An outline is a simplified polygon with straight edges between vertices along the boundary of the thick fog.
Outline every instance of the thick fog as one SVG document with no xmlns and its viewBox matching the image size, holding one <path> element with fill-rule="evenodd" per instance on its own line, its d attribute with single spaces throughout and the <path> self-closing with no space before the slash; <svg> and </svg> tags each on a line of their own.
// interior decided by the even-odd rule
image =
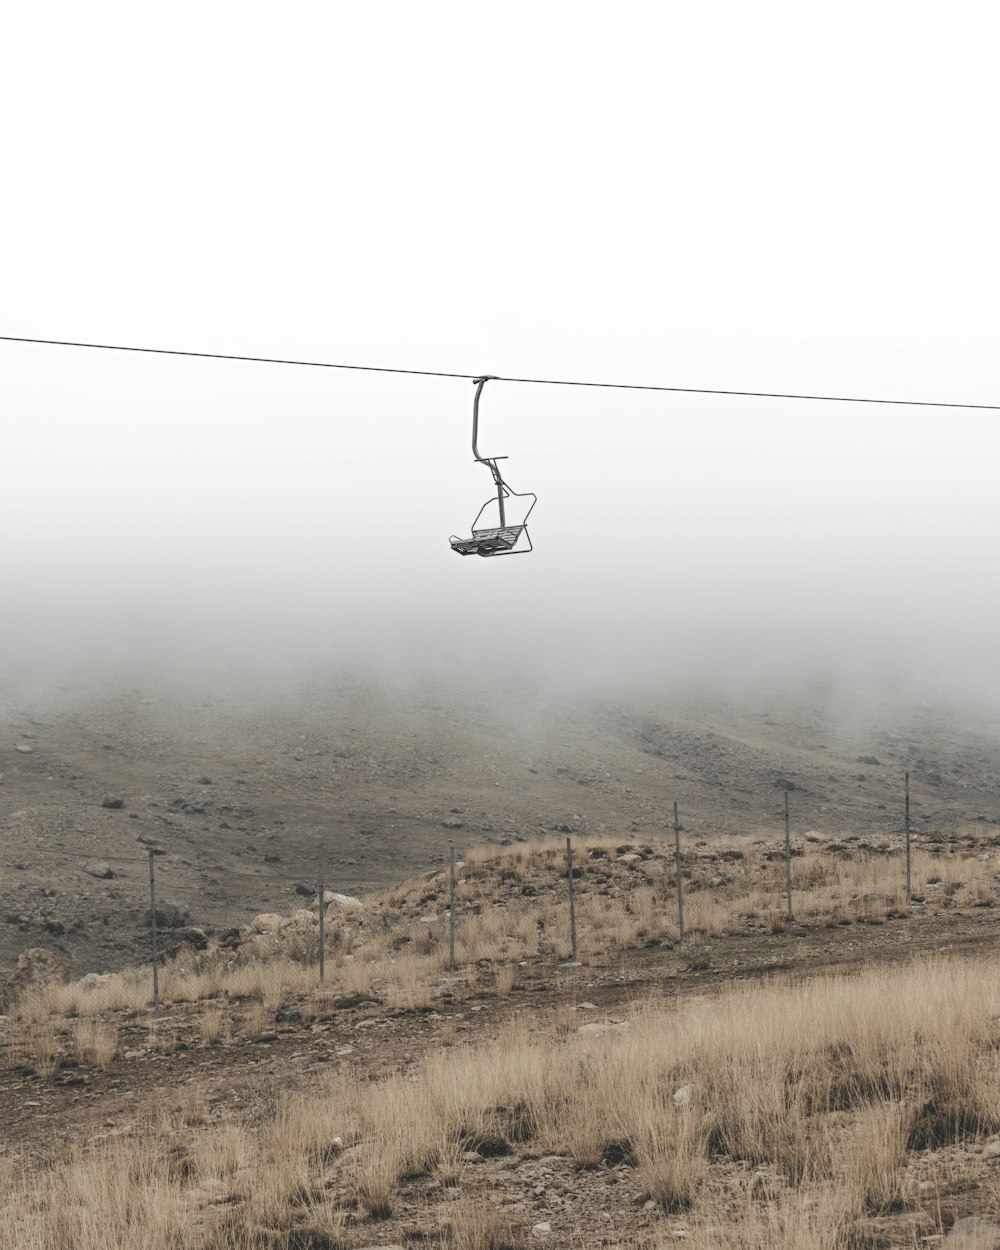
<svg viewBox="0 0 1000 1250">
<path fill-rule="evenodd" d="M 168 28 L 122 5 L 64 14 L 56 27 L 28 10 L 17 15 L 0 94 L 19 123 L 7 137 L 2 333 L 465 373 L 998 403 L 996 177 L 984 157 L 996 104 L 988 44 L 954 12 L 944 30 L 909 7 L 840 6 L 834 28 L 792 4 L 681 11 L 645 4 L 606 6 L 296 6 L 282 11 L 179 5 Z M 447 537 L 466 533 L 492 482 L 472 456 L 470 381 L 0 344 L 3 675 L 8 691 L 141 679 L 291 685 L 350 667 L 401 682 L 473 675 L 557 690 L 790 689 L 816 682 L 991 706 L 1000 696 L 995 666 L 998 413 L 488 383 L 483 397 L 480 451 L 502 456 L 512 486 L 537 493 L 532 555 L 486 560 L 454 555 Z"/>
</svg>

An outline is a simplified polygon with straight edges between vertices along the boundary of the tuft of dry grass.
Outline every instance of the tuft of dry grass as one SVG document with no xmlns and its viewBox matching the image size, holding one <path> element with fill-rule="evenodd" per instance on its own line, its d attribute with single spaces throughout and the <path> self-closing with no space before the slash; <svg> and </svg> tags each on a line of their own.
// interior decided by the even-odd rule
<svg viewBox="0 0 1000 1250">
<path fill-rule="evenodd" d="M 651 1102 L 644 1118 L 637 1122 L 635 1136 L 635 1158 L 640 1176 L 652 1199 L 666 1212 L 682 1212 L 692 1206 L 700 1186 L 708 1171 L 707 1151 L 710 1137 L 710 1121 L 696 1105 L 680 1108 L 657 1106 Z"/>
<path fill-rule="evenodd" d="M 505 964 L 494 968 L 494 975 L 497 994 L 502 998 L 508 997 L 512 992 L 516 979 L 516 967 L 511 964 Z"/>
<path fill-rule="evenodd" d="M 200 1035 L 203 1045 L 210 1047 L 226 1043 L 231 1040 L 232 1028 L 228 1014 L 224 1012 L 218 1004 L 207 1008 L 202 1014 L 200 1022 Z"/>
<path fill-rule="evenodd" d="M 450 1243 L 461 1250 L 519 1250 L 524 1243 L 516 1234 L 509 1219 L 503 1216 L 490 1202 L 479 1199 L 462 1198 L 452 1206 L 447 1225 L 447 1236 Z"/>
<path fill-rule="evenodd" d="M 29 1061 L 38 1077 L 45 1079 L 55 1076 L 61 1067 L 62 1053 L 57 1035 L 52 1029 L 38 1025 L 31 1030 L 27 1039 L 27 1046 Z"/>
<path fill-rule="evenodd" d="M 258 1038 L 273 1027 L 275 1016 L 274 1010 L 270 1008 L 262 1001 L 253 1001 L 246 1005 L 238 1017 L 243 1035 L 248 1039 L 253 1040 Z"/>
<path fill-rule="evenodd" d="M 82 1018 L 75 1021 L 72 1029 L 75 1054 L 79 1063 L 99 1067 L 104 1069 L 110 1066 L 117 1052 L 118 1040 L 117 1028 L 112 1024 L 90 1018 Z"/>
<path fill-rule="evenodd" d="M 903 1169 L 908 1156 L 907 1141 L 908 1115 L 904 1104 L 889 1101 L 865 1107 L 856 1112 L 840 1149 L 844 1164 L 844 1174 L 841 1181 L 845 1197 L 851 1200 L 856 1214 L 880 1215 L 899 1209 L 903 1202 L 904 1174 Z"/>
<path fill-rule="evenodd" d="M 197 1128 L 207 1124 L 210 1118 L 210 1110 L 202 1089 L 192 1084 L 181 1088 L 176 1105 L 176 1115 L 180 1123 L 187 1128 Z"/>
</svg>

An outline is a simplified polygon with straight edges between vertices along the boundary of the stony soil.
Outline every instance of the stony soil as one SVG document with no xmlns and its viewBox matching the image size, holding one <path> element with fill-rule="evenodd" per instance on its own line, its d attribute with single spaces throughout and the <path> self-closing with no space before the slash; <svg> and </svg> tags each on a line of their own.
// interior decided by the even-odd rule
<svg viewBox="0 0 1000 1250">
<path fill-rule="evenodd" d="M 233 1036 L 222 1045 L 206 1045 L 200 1038 L 198 1005 L 167 1007 L 158 1034 L 172 1039 L 166 1052 L 152 1041 L 147 1014 L 111 1013 L 119 1030 L 119 1054 L 107 1070 L 76 1064 L 65 1022 L 62 1066 L 54 1077 L 40 1078 L 14 1048 L 0 1093 L 0 1117 L 5 1127 L 2 1151 L 38 1166 L 75 1145 L 92 1146 L 113 1136 L 130 1135 L 165 1112 L 183 1118 L 193 1096 L 209 1122 L 238 1117 L 251 1125 L 269 1112 L 283 1092 L 304 1089 L 333 1071 L 373 1080 L 390 1073 L 412 1071 L 431 1050 L 488 1045 L 511 1021 L 525 1034 L 545 1034 L 557 1041 L 587 1024 L 622 1022 L 644 1001 L 708 993 L 745 978 L 804 976 L 941 951 L 1000 952 L 1000 927 L 993 912 L 980 912 L 959 917 L 921 917 L 823 932 L 707 939 L 688 949 L 632 951 L 604 964 L 570 968 L 553 957 L 526 960 L 509 997 L 499 997 L 490 967 L 473 967 L 443 980 L 433 1008 L 391 1011 L 378 1001 L 331 1000 L 315 1020 L 277 1020 L 259 1036 L 247 1037 L 240 1003 L 227 1006 Z M 579 1170 L 568 1157 L 541 1154 L 528 1144 L 503 1154 L 467 1152 L 452 1186 L 428 1174 L 403 1181 L 390 1218 L 374 1221 L 359 1212 L 347 1230 L 351 1247 L 438 1244 L 448 1225 L 452 1203 L 464 1197 L 488 1198 L 531 1243 L 530 1228 L 548 1222 L 552 1231 L 543 1241 L 555 1250 L 591 1245 L 640 1246 L 665 1233 L 683 1241 L 685 1218 L 656 1210 L 628 1162 L 610 1160 L 599 1169 Z M 1000 1214 L 996 1169 L 1000 1164 L 1000 1141 L 990 1140 L 922 1154 L 913 1161 L 914 1175 L 931 1176 L 941 1212 L 937 1222 L 911 1210 L 873 1222 L 871 1246 L 909 1245 L 911 1230 L 934 1245 L 940 1229 L 969 1214 Z M 770 1193 L 785 1182 L 738 1163 L 714 1164 L 707 1182 L 724 1208 L 746 1186 L 766 1184 Z M 331 1197 L 351 1211 L 348 1159 L 331 1161 L 326 1184 Z M 222 1212 L 229 1200 L 225 1193 L 204 1195 L 206 1208 Z M 0 1021 L 0 1044 L 11 1037 L 12 1023 Z"/>
</svg>

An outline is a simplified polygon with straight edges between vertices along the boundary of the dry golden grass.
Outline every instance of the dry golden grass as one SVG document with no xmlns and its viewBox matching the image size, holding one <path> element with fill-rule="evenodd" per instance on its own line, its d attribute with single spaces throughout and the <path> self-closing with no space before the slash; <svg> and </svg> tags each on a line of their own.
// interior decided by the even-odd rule
<svg viewBox="0 0 1000 1250">
<path fill-rule="evenodd" d="M 857 1216 L 867 1213 L 878 1215 L 897 1209 L 903 1204 L 904 1174 L 903 1169 L 908 1156 L 907 1143 L 908 1110 L 903 1104 L 889 1101 L 858 1110 L 840 1148 L 845 1165 L 842 1183 L 844 1193 L 856 1198 L 858 1203 Z"/>
<path fill-rule="evenodd" d="M 51 1078 L 60 1070 L 62 1053 L 58 1038 L 52 1026 L 37 1024 L 30 1027 L 28 1032 L 18 1041 L 14 1041 L 14 1050 L 23 1049 L 24 1054 L 36 1075 L 42 1078 Z"/>
<path fill-rule="evenodd" d="M 448 1241 L 459 1250 L 517 1250 L 524 1244 L 523 1239 L 517 1236 L 509 1219 L 505 1217 L 489 1202 L 482 1200 L 460 1199 L 451 1209 L 447 1227 Z"/>
<path fill-rule="evenodd" d="M 237 1022 L 242 1036 L 252 1040 L 258 1038 L 274 1026 L 274 1012 L 263 1001 L 254 1001 L 242 1006 L 237 1015 Z"/>
<path fill-rule="evenodd" d="M 632 1137 L 635 1160 L 646 1190 L 659 1206 L 669 1212 L 685 1211 L 693 1204 L 700 1185 L 708 1171 L 708 1151 L 711 1123 L 697 1105 L 674 1108 L 650 1102 Z"/>
<path fill-rule="evenodd" d="M 108 1068 L 116 1055 L 118 1041 L 117 1030 L 114 1025 L 90 1018 L 82 1018 L 75 1021 L 72 1030 L 74 1047 L 77 1059 L 82 1064 Z"/>
<path fill-rule="evenodd" d="M 498 966 L 494 970 L 494 975 L 497 994 L 502 998 L 508 997 L 513 990 L 516 980 L 516 967 L 510 963 Z"/>
<path fill-rule="evenodd" d="M 201 1015 L 200 1026 L 200 1037 L 204 1046 L 214 1046 L 223 1044 L 229 1041 L 232 1035 L 232 1029 L 229 1017 L 218 1004 L 209 1006 Z"/>
<path fill-rule="evenodd" d="M 264 1123 L 214 1119 L 194 1081 L 178 1089 L 168 1124 L 63 1160 L 30 1181 L 9 1168 L 2 1177 L 7 1199 L 0 1206 L 0 1245 L 91 1250 L 135 1246 L 136 1213 L 142 1211 L 143 1250 L 246 1250 L 266 1244 L 308 1244 L 304 1230 L 322 1231 L 334 1247 L 345 1234 L 344 1212 L 327 1198 L 323 1179 L 332 1167 L 366 1219 L 387 1218 L 404 1207 L 404 1177 L 429 1176 L 466 1185 L 463 1151 L 565 1153 L 586 1169 L 624 1160 L 663 1213 L 683 1213 L 692 1246 L 748 1250 L 853 1250 L 868 1220 L 924 1200 L 904 1181 L 909 1153 L 1000 1132 L 1000 971 L 988 962 L 955 960 L 818 979 L 798 985 L 741 986 L 708 997 L 635 1007 L 626 1030 L 580 1035 L 577 1012 L 560 1029 L 533 1039 L 509 1025 L 486 1049 L 454 1048 L 429 1054 L 416 1070 L 371 1082 L 340 1075 L 280 1098 Z M 451 1244 L 493 1250 L 516 1245 L 526 1229 L 513 1229 L 485 1203 L 467 1194 L 447 1210 Z M 727 1205 L 712 1195 L 713 1167 L 762 1168 L 775 1183 Z M 926 1199 L 926 1220 L 937 1221 L 933 1188 Z"/>
<path fill-rule="evenodd" d="M 201 1089 L 194 1085 L 189 1085 L 181 1088 L 179 1092 L 175 1110 L 177 1118 L 181 1124 L 188 1128 L 196 1128 L 208 1123 L 210 1116 L 209 1106 Z"/>
</svg>

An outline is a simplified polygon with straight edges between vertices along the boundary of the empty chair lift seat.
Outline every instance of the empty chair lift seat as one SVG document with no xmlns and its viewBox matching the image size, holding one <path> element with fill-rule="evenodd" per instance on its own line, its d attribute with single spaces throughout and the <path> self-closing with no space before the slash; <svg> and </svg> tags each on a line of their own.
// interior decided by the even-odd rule
<svg viewBox="0 0 1000 1250">
<path fill-rule="evenodd" d="M 452 549 L 462 555 L 476 554 L 482 556 L 487 556 L 509 552 L 517 543 L 525 528 L 524 524 L 494 528 L 478 529 L 473 530 L 472 537 L 467 539 L 452 537 L 450 541 Z"/>
<path fill-rule="evenodd" d="M 497 462 L 507 457 L 482 457 L 478 450 L 478 426 L 480 397 L 488 376 L 475 379 L 476 388 L 473 407 L 472 449 L 475 461 L 482 464 L 490 471 L 497 495 L 484 503 L 472 523 L 470 538 L 461 538 L 451 534 L 449 541 L 452 550 L 462 555 L 499 556 L 529 552 L 533 549 L 526 523 L 537 499 L 533 492 L 516 492 L 503 480 Z M 508 521 L 508 502 L 513 497 L 520 501 L 531 500 L 528 504 L 515 505 L 516 520 L 512 523 Z M 496 526 L 478 526 L 485 513 L 489 521 L 496 517 L 500 523 Z M 523 534 L 526 543 L 520 543 Z"/>
</svg>

